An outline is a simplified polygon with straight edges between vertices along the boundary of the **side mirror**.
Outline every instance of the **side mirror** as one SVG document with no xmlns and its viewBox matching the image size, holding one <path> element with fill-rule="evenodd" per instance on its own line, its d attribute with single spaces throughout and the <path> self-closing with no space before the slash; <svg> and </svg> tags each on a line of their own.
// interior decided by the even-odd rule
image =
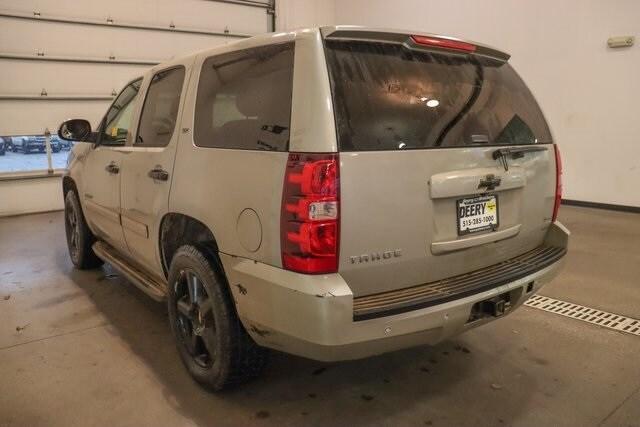
<svg viewBox="0 0 640 427">
<path fill-rule="evenodd" d="M 93 142 L 93 137 L 90 122 L 83 119 L 71 119 L 62 123 L 58 131 L 58 136 L 62 139 L 68 141 L 72 141 Z"/>
</svg>

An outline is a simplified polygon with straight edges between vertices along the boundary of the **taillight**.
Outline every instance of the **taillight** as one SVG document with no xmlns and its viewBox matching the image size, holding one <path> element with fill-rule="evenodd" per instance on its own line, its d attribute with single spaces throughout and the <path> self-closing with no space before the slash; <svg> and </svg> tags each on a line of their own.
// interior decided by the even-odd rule
<svg viewBox="0 0 640 427">
<path fill-rule="evenodd" d="M 557 145 L 554 144 L 555 157 L 556 165 L 556 180 L 555 199 L 553 213 L 552 218 L 552 222 L 556 222 L 559 209 L 561 203 L 563 186 L 562 185 L 562 161 L 560 152 Z"/>
<path fill-rule="evenodd" d="M 411 38 L 415 43 L 420 45 L 437 47 L 445 49 L 450 49 L 463 51 L 468 52 L 475 52 L 477 48 L 474 44 L 469 43 L 461 41 L 442 38 L 430 36 L 412 35 Z"/>
<path fill-rule="evenodd" d="M 288 270 L 311 274 L 332 273 L 338 270 L 339 226 L 339 163 L 338 154 L 289 153 L 284 180 L 281 216 L 281 246 L 283 267 Z"/>
</svg>

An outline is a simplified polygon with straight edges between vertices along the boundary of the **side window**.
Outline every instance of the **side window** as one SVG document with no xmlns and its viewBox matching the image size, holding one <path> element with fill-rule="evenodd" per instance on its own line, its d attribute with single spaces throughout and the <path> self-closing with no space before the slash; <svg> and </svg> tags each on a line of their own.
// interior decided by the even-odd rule
<svg viewBox="0 0 640 427">
<path fill-rule="evenodd" d="M 176 124 L 181 94 L 186 70 L 182 67 L 162 71 L 154 75 L 148 89 L 142 110 L 135 145 L 149 147 L 163 147 L 168 145 L 172 137 Z"/>
<path fill-rule="evenodd" d="M 130 131 L 131 120 L 133 111 L 142 80 L 143 79 L 139 79 L 126 86 L 118 96 L 106 114 L 100 137 L 100 143 L 107 145 L 121 145 L 125 143 Z"/>
<path fill-rule="evenodd" d="M 286 151 L 288 147 L 291 110 L 294 49 L 294 42 L 250 49 L 221 55 L 209 58 L 204 62 L 201 73 L 196 102 L 194 134 L 195 144 L 201 147 L 210 147 L 255 150 Z"/>
</svg>

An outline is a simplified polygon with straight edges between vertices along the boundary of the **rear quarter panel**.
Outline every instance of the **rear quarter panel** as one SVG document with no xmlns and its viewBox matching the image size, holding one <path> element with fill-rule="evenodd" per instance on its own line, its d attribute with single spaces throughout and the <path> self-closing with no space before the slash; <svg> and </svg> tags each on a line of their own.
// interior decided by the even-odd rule
<svg viewBox="0 0 640 427">
<path fill-rule="evenodd" d="M 235 50 L 295 40 L 295 44 L 290 151 L 336 151 L 335 132 L 329 84 L 319 30 L 310 30 L 305 32 L 291 33 L 276 33 L 271 38 L 247 39 L 233 45 L 199 54 L 196 60 L 180 128 L 180 138 L 177 151 L 168 211 L 185 214 L 205 223 L 215 236 L 220 252 L 231 255 L 248 258 L 278 267 L 282 266 L 280 248 L 280 217 L 283 182 L 288 153 L 199 147 L 195 145 L 193 137 L 195 103 L 202 64 L 210 56 Z M 249 208 L 256 213 L 259 222 L 260 236 L 255 235 L 255 224 L 248 228 L 237 224 L 241 213 Z M 260 241 L 258 249 L 254 251 L 242 244 L 242 237 Z"/>
</svg>

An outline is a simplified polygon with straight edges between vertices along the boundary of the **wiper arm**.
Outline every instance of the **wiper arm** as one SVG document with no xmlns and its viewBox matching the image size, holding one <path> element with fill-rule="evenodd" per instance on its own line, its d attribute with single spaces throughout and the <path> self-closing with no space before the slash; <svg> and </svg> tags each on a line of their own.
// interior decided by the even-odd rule
<svg viewBox="0 0 640 427">
<path fill-rule="evenodd" d="M 522 158 L 525 154 L 529 152 L 533 152 L 546 151 L 548 147 L 540 146 L 524 146 L 526 147 L 502 148 L 493 151 L 492 156 L 494 160 L 500 160 L 506 172 L 508 169 L 508 164 L 507 160 L 509 156 L 514 159 L 518 158 Z"/>
<path fill-rule="evenodd" d="M 484 80 L 484 68 L 476 61 L 474 63 L 476 75 L 472 91 L 469 98 L 462 107 L 460 111 L 450 120 L 440 133 L 434 144 L 435 147 L 440 147 L 449 133 L 463 118 L 472 108 L 477 101 L 483 88 Z"/>
</svg>

